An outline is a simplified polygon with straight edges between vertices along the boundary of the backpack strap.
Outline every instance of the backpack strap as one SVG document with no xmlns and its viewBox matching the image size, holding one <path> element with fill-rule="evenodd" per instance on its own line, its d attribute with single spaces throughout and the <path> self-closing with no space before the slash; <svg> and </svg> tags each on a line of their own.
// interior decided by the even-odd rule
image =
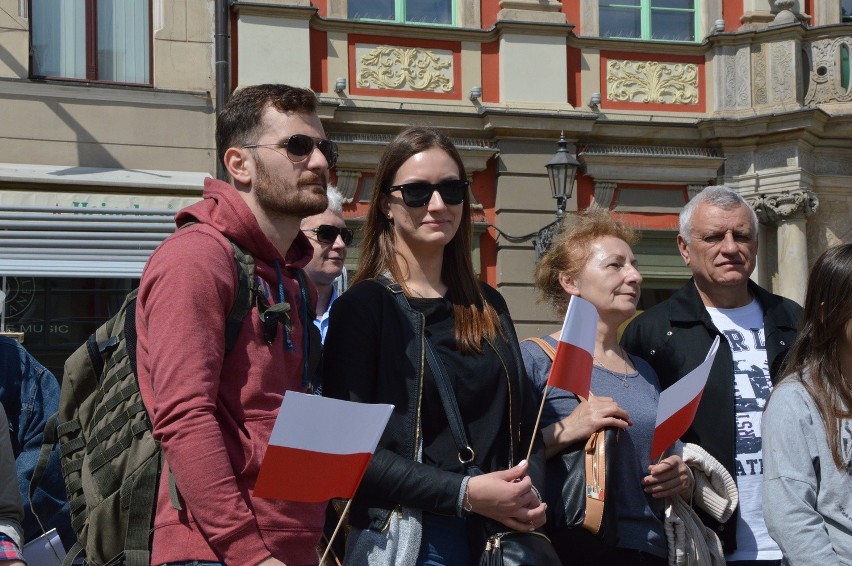
<svg viewBox="0 0 852 566">
<path fill-rule="evenodd" d="M 532 342 L 538 345 L 552 361 L 554 358 L 556 353 L 555 349 L 552 345 L 542 338 L 536 337 L 524 339 L 525 342 Z"/>
<path fill-rule="evenodd" d="M 304 362 L 303 385 L 308 393 L 321 393 L 320 367 L 322 358 L 322 340 L 319 330 L 313 322 L 316 317 L 315 307 L 310 300 L 310 294 L 307 288 L 306 275 L 303 269 L 299 268 L 295 271 L 300 290 L 302 301 L 301 316 L 303 323 L 303 356 Z"/>
<path fill-rule="evenodd" d="M 235 242 L 229 239 L 237 266 L 238 286 L 235 299 L 226 319 L 225 332 L 225 353 L 230 352 L 236 344 L 244 319 L 250 311 L 252 306 L 252 299 L 251 295 L 255 276 L 255 263 L 252 255 Z"/>
</svg>

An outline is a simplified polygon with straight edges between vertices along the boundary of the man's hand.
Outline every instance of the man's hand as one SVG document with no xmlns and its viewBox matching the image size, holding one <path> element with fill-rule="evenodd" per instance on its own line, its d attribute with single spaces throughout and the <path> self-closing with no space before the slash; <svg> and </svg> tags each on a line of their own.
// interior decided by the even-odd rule
<svg viewBox="0 0 852 566">
<path fill-rule="evenodd" d="M 541 501 L 526 473 L 528 465 L 525 460 L 510 469 L 472 477 L 468 484 L 468 501 L 473 512 L 495 520 L 515 531 L 531 531 L 543 525 L 546 520 L 546 504 Z"/>
</svg>

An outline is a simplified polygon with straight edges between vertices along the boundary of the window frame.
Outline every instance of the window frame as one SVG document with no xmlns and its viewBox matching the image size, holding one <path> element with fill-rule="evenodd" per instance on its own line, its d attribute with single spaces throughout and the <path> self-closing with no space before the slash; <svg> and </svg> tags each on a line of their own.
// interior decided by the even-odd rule
<svg viewBox="0 0 852 566">
<path fill-rule="evenodd" d="M 30 22 L 30 31 L 28 39 L 29 55 L 29 78 L 39 80 L 51 80 L 81 83 L 93 83 L 109 85 L 145 87 L 153 87 L 154 60 L 153 0 L 146 0 L 148 9 L 148 28 L 147 32 L 148 40 L 148 82 L 127 82 L 98 79 L 98 49 L 97 16 L 97 0 L 85 0 L 85 27 L 86 27 L 84 44 L 86 51 L 86 77 L 82 78 L 57 75 L 40 75 L 34 73 L 34 63 L 35 51 L 33 47 L 33 28 L 32 19 L 33 13 L 32 4 L 34 0 L 27 0 L 27 9 Z"/>
<path fill-rule="evenodd" d="M 652 6 L 653 0 L 639 0 L 639 6 L 621 4 L 616 0 L 606 2 L 608 8 L 614 8 L 636 10 L 640 11 L 640 37 L 602 36 L 599 25 L 598 36 L 605 39 L 621 39 L 641 41 L 655 41 L 677 43 L 700 43 L 701 39 L 700 12 L 700 0 L 692 0 L 692 9 L 679 8 L 657 7 Z M 663 12 L 684 13 L 691 12 L 693 16 L 693 38 L 689 40 L 677 39 L 677 40 L 652 38 L 652 12 Z M 601 3 L 598 2 L 598 13 L 600 18 Z"/>
<path fill-rule="evenodd" d="M 394 0 L 394 9 L 395 19 L 353 18 L 348 16 L 349 12 L 349 3 L 357 0 L 347 0 L 347 4 L 346 8 L 347 18 L 353 21 L 380 23 L 391 23 L 404 25 L 427 26 L 435 26 L 451 28 L 459 27 L 458 2 L 461 0 L 450 0 L 450 5 L 451 23 L 446 23 L 422 22 L 407 21 L 404 15 L 406 11 L 406 4 L 408 0 Z M 402 18 L 398 14 L 403 14 Z"/>
</svg>

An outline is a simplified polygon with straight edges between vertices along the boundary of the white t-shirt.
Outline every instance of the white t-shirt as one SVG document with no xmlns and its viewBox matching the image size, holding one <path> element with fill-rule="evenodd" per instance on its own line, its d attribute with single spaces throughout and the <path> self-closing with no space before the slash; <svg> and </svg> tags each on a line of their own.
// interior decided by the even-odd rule
<svg viewBox="0 0 852 566">
<path fill-rule="evenodd" d="M 742 560 L 778 560 L 782 558 L 782 553 L 767 531 L 762 512 L 762 494 L 763 468 L 761 434 L 761 417 L 772 388 L 768 366 L 762 310 L 758 302 L 754 300 L 749 304 L 741 308 L 729 309 L 706 308 L 714 324 L 728 340 L 733 356 L 736 423 L 736 480 L 739 493 L 739 516 L 737 526 L 737 551 L 725 557 L 727 561 Z"/>
</svg>

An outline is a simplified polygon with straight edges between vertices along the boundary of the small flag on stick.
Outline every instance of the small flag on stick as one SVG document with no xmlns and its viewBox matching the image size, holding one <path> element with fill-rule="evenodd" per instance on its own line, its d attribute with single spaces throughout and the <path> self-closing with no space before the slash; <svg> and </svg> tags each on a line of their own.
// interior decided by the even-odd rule
<svg viewBox="0 0 852 566">
<path fill-rule="evenodd" d="M 693 422 L 704 389 L 720 342 L 719 336 L 717 336 L 703 361 L 700 365 L 662 392 L 658 403 L 656 423 L 652 445 L 651 461 L 655 461 L 662 455 L 664 451 L 686 432 Z"/>
<path fill-rule="evenodd" d="M 354 495 L 392 412 L 394 405 L 357 403 L 287 391 L 284 397 L 255 486 L 254 494 L 259 497 L 302 502 L 321 502 L 336 498 L 350 498 Z"/>
<path fill-rule="evenodd" d="M 587 400 L 590 386 L 598 318 L 598 314 L 593 304 L 577 296 L 571 296 L 566 313 L 562 329 L 549 375 L 547 385 L 571 392 Z"/>
</svg>

